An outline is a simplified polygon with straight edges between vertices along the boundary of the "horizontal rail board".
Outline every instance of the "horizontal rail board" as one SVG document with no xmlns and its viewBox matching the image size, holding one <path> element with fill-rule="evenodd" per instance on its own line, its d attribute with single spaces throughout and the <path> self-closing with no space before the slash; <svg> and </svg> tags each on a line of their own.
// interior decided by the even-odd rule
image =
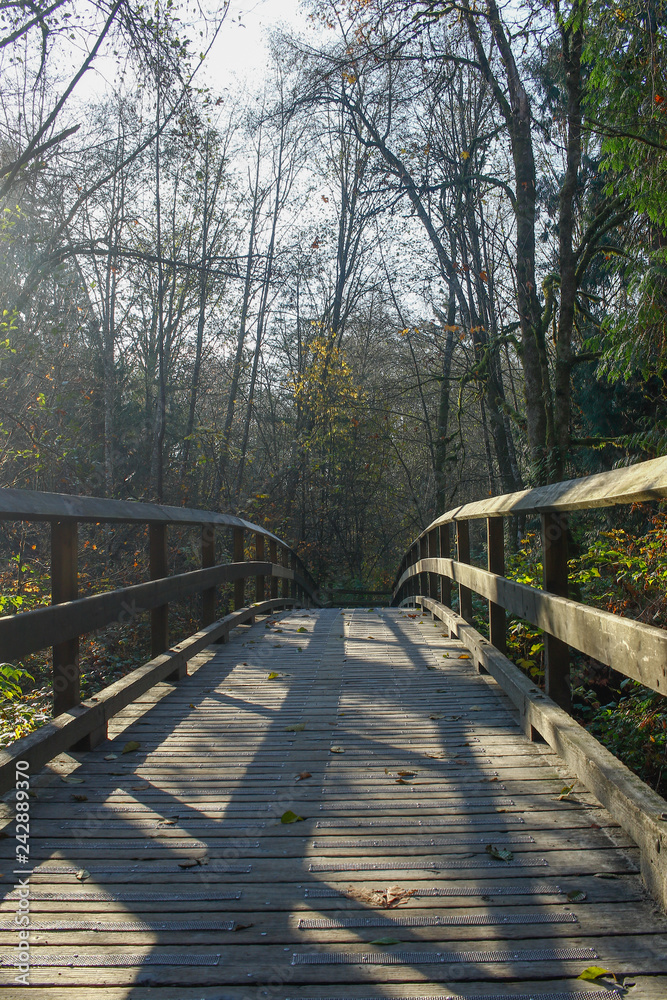
<svg viewBox="0 0 667 1000">
<path fill-rule="evenodd" d="M 612 471 L 494 497 L 462 505 L 447 512 L 432 522 L 419 538 L 436 526 L 454 521 L 522 513 L 563 512 L 663 499 L 667 497 L 667 457 L 661 457 L 652 460 Z"/>
<path fill-rule="evenodd" d="M 52 493 L 38 491 L 4 488 L 0 490 L 0 519 L 27 520 L 75 520 L 80 522 L 165 523 L 177 525 L 207 525 L 239 527 L 256 532 L 284 544 L 280 539 L 267 529 L 233 515 L 203 510 L 138 501 L 111 500 L 104 498 Z"/>
<path fill-rule="evenodd" d="M 114 523 L 153 525 L 162 524 L 177 527 L 225 527 L 252 532 L 276 543 L 284 550 L 292 554 L 312 588 L 316 584 L 297 552 L 268 529 L 233 515 L 211 511 L 139 501 L 131 501 L 7 488 L 0 488 L 0 520 L 40 521 L 51 522 Z"/>
<path fill-rule="evenodd" d="M 663 907 L 667 906 L 667 813 L 664 800 L 535 685 L 527 676 L 465 620 L 435 599 L 419 595 L 404 601 L 402 605 L 415 603 L 430 611 L 454 633 L 474 655 L 478 663 L 491 675 L 517 707 L 525 732 L 537 731 L 640 848 L 642 875 L 649 889 L 660 901 Z"/>
<path fill-rule="evenodd" d="M 51 645 L 65 641 L 114 623 L 121 623 L 132 619 L 142 612 L 191 595 L 220 583 L 264 575 L 297 581 L 310 596 L 314 597 L 308 583 L 291 569 L 277 564 L 257 561 L 225 564 L 166 577 L 79 599 L 0 618 L 0 647 L 3 659 L 11 661 Z"/>
<path fill-rule="evenodd" d="M 446 558 L 430 558 L 413 563 L 401 576 L 399 586 L 414 576 L 428 572 L 447 577 L 466 587 L 603 663 L 662 694 L 667 694 L 667 633 L 663 630 L 518 583 L 471 565 Z"/>
<path fill-rule="evenodd" d="M 198 632 L 107 687 L 94 696 L 53 719 L 40 728 L 11 744 L 9 748 L 0 751 L 0 794 L 14 787 L 16 775 L 15 765 L 18 760 L 28 761 L 32 772 L 42 767 L 57 755 L 69 749 L 87 736 L 105 726 L 108 720 L 155 685 L 166 679 L 202 650 L 226 635 L 236 626 L 259 614 L 271 613 L 281 608 L 298 606 L 299 601 L 289 598 L 278 598 L 240 609 Z"/>
</svg>

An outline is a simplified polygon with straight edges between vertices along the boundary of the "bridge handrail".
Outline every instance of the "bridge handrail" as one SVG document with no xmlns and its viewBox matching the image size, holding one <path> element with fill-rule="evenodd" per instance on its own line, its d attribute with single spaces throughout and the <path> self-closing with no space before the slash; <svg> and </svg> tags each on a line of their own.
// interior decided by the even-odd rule
<svg viewBox="0 0 667 1000">
<path fill-rule="evenodd" d="M 422 535 L 437 526 L 459 520 L 530 513 L 563 512 L 650 501 L 667 497 L 667 457 L 660 457 L 648 461 L 606 472 L 467 503 L 452 509 L 435 519 L 424 531 Z"/>
<path fill-rule="evenodd" d="M 140 612 L 151 610 L 151 657 L 156 658 L 168 650 L 168 602 L 196 593 L 202 593 L 202 628 L 208 627 L 216 620 L 216 586 L 221 583 L 234 581 L 234 610 L 241 610 L 246 605 L 245 581 L 255 577 L 255 602 L 265 602 L 268 581 L 272 606 L 290 606 L 309 599 L 318 604 L 315 583 L 296 552 L 271 531 L 236 516 L 217 512 L 149 503 L 14 489 L 0 489 L 0 520 L 43 521 L 51 523 L 51 565 L 52 605 L 0 617 L 0 649 L 3 660 L 13 660 L 52 645 L 53 651 L 54 716 L 58 716 L 79 705 L 78 637 L 110 624 L 131 620 Z M 79 598 L 78 594 L 78 522 L 142 524 L 149 527 L 150 581 Z M 201 532 L 201 569 L 169 576 L 167 560 L 167 527 L 199 527 Z M 215 541 L 218 528 L 231 528 L 233 537 L 233 562 L 216 564 Z M 254 560 L 246 560 L 245 533 L 255 534 Z M 278 579 L 283 579 L 281 598 L 278 594 Z M 269 548 L 269 561 L 265 557 L 265 540 Z"/>
<path fill-rule="evenodd" d="M 438 517 L 414 539 L 403 558 L 393 587 L 392 604 L 419 595 L 439 599 L 446 607 L 450 604 L 452 583 L 459 585 L 459 612 L 464 620 L 472 623 L 472 591 L 488 599 L 490 642 L 502 652 L 506 651 L 505 620 L 506 611 L 528 621 L 545 631 L 545 690 L 562 708 L 570 709 L 569 672 L 569 647 L 573 647 L 664 695 L 667 694 L 667 631 L 583 604 L 568 597 L 567 512 L 667 498 L 667 456 L 625 468 L 462 505 Z M 520 513 L 540 513 L 543 554 L 543 590 L 524 585 L 505 578 L 503 517 Z M 469 521 L 480 518 L 487 521 L 488 570 L 470 565 Z M 449 524 L 455 524 L 458 560 L 450 558 Z"/>
</svg>

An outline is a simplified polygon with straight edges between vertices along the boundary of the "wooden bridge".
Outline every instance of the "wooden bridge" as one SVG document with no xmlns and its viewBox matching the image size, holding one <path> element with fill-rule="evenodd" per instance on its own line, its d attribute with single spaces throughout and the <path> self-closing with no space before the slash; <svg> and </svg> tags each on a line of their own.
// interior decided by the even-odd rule
<svg viewBox="0 0 667 1000">
<path fill-rule="evenodd" d="M 54 606 L 0 620 L 3 661 L 53 642 L 57 718 L 0 754 L 0 778 L 4 790 L 0 924 L 0 981 L 10 997 L 22 997 L 26 982 L 37 1000 L 349 1000 L 550 998 L 666 1000 L 667 990 L 666 851 L 667 805 L 567 715 L 567 642 L 662 693 L 665 689 L 665 632 L 586 607 L 566 597 L 566 514 L 570 510 L 667 496 L 667 460 L 659 460 L 614 473 L 458 508 L 435 521 L 410 548 L 398 572 L 393 608 L 319 608 L 313 582 L 288 547 L 256 525 L 208 512 L 0 491 L 0 512 L 5 517 L 51 521 Z M 86 520 L 148 523 L 153 580 L 119 592 L 77 597 L 76 524 Z M 152 613 L 153 660 L 84 703 L 78 703 L 76 643 L 81 633 L 118 619 L 128 605 Z M 545 546 L 545 590 L 537 591 L 503 578 L 501 518 L 518 512 L 540 512 Z M 503 654 L 505 609 L 547 630 L 547 694 L 539 690 Z M 203 569 L 167 577 L 165 527 L 179 522 L 200 533 Z M 202 631 L 169 649 L 167 602 L 196 591 L 204 593 Z M 478 517 L 487 520 L 489 570 L 470 565 L 468 523 Z M 489 599 L 490 643 L 471 625 L 471 589 Z M 216 619 L 215 587 L 233 581 L 235 610 Z M 233 563 L 217 562 L 215 536 L 233 532 Z M 591 981 L 576 978 L 591 966 L 610 973 Z M 457 559 L 451 559 L 449 524 L 456 525 Z M 453 585 L 459 586 L 459 615 L 449 608 Z"/>
</svg>

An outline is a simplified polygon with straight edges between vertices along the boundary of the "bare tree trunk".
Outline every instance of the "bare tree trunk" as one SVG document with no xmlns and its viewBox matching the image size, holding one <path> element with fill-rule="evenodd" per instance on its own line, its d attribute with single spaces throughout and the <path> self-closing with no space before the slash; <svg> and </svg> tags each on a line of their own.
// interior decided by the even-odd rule
<svg viewBox="0 0 667 1000">
<path fill-rule="evenodd" d="M 568 101 L 567 110 L 566 170 L 560 193 L 559 214 L 560 305 L 556 337 L 555 384 L 555 417 L 557 448 L 553 471 L 554 478 L 563 479 L 565 472 L 565 465 L 570 443 L 572 340 L 577 289 L 577 256 L 574 250 L 575 200 L 581 160 L 581 133 L 582 119 L 581 96 L 581 63 L 583 43 L 583 22 L 586 0 L 578 0 L 576 18 L 571 14 L 567 25 L 561 21 L 560 26 Z"/>
<path fill-rule="evenodd" d="M 208 292 L 208 271 L 207 260 L 208 248 L 209 202 L 208 196 L 209 182 L 209 167 L 210 133 L 207 132 L 205 143 L 202 225 L 200 276 L 199 281 L 199 300 L 195 354 L 191 381 L 188 414 L 181 467 L 181 479 L 185 484 L 188 466 L 190 449 L 194 427 L 196 406 L 203 348 L 203 340 Z"/>
<path fill-rule="evenodd" d="M 155 198 L 156 212 L 157 256 L 158 281 L 156 306 L 157 314 L 157 341 L 158 387 L 155 417 L 153 447 L 151 462 L 151 481 L 155 483 L 155 493 L 158 504 L 163 501 L 163 456 L 166 414 L 166 385 L 165 340 L 163 305 L 164 285 L 161 230 L 160 151 L 160 134 L 158 130 L 155 139 L 154 171 L 156 190 Z M 156 128 L 159 128 L 161 83 L 160 78 L 160 65 L 158 60 L 156 75 Z"/>
<path fill-rule="evenodd" d="M 229 460 L 230 440 L 241 376 L 243 353 L 246 335 L 248 314 L 252 292 L 252 283 L 254 259 L 255 238 L 260 208 L 264 199 L 264 194 L 260 192 L 261 134 L 257 152 L 255 178 L 251 215 L 251 220 L 243 296 L 236 349 L 229 390 L 226 414 L 222 433 L 221 450 L 218 464 L 215 497 L 218 502 L 221 496 Z"/>
<path fill-rule="evenodd" d="M 201 219 L 202 232 L 201 239 L 201 256 L 199 272 L 197 327 L 194 364 L 191 377 L 185 438 L 181 466 L 181 479 L 184 485 L 184 499 L 189 497 L 189 483 L 188 470 L 199 392 L 199 387 L 203 354 L 204 334 L 210 291 L 210 256 L 214 251 L 220 228 L 220 222 L 211 230 L 226 163 L 224 155 L 220 155 L 220 159 L 211 185 L 211 145 L 212 133 L 208 131 L 205 138 L 203 192 Z"/>
<path fill-rule="evenodd" d="M 540 303 L 537 295 L 535 267 L 536 175 L 531 127 L 532 123 L 529 97 L 521 80 L 509 39 L 505 31 L 496 0 L 487 0 L 488 23 L 503 63 L 507 90 L 507 97 L 491 67 L 477 24 L 478 13 L 465 4 L 464 14 L 469 34 L 485 77 L 491 88 L 509 132 L 515 175 L 515 190 L 517 302 L 522 340 L 522 356 L 528 437 L 534 477 L 542 482 L 549 478 L 549 457 L 554 447 L 553 411 Z"/>
<path fill-rule="evenodd" d="M 456 298 L 453 290 L 450 286 L 447 315 L 436 312 L 443 325 L 445 336 L 445 342 L 440 373 L 437 430 L 435 449 L 434 472 L 436 486 L 436 515 L 445 512 L 448 496 L 447 485 L 451 462 L 449 451 L 449 438 L 448 429 L 449 421 L 451 369 L 455 343 Z"/>
</svg>

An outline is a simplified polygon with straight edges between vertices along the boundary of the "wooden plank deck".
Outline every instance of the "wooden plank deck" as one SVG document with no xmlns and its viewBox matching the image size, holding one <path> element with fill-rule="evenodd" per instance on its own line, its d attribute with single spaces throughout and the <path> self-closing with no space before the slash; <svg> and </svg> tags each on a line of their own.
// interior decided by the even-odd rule
<svg viewBox="0 0 667 1000">
<path fill-rule="evenodd" d="M 641 888 L 636 849 L 583 787 L 560 799 L 571 779 L 551 750 L 525 740 L 495 682 L 477 673 L 463 647 L 428 617 L 397 609 L 374 610 L 292 611 L 235 631 L 228 644 L 209 650 L 190 665 L 192 676 L 173 687 L 163 683 L 115 718 L 109 741 L 92 752 L 59 757 L 36 781 L 38 797 L 31 799 L 31 993 L 39 1000 L 318 1000 L 322 998 L 590 998 L 608 1000 L 619 994 L 601 984 L 576 980 L 592 964 L 613 971 L 632 999 L 663 1000 L 667 995 L 667 922 Z M 23 996 L 12 966 L 16 942 L 12 808 L 5 805 L 0 886 L 0 979 L 13 996 Z M 512 852 L 506 861 L 489 855 L 487 846 Z M 289 810 L 305 819 L 286 825 L 279 818 Z"/>
</svg>

